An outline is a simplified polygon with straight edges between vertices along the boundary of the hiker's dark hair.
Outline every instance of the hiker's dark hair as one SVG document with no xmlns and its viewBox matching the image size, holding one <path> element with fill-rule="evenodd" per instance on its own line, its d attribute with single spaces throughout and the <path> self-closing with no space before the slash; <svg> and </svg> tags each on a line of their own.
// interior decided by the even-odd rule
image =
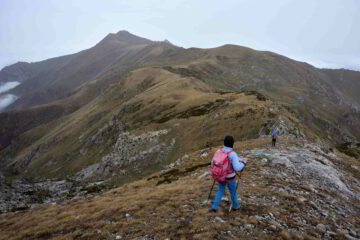
<svg viewBox="0 0 360 240">
<path fill-rule="evenodd" d="M 234 138 L 231 136 L 225 136 L 224 141 L 224 146 L 228 147 L 233 148 L 234 142 Z"/>
</svg>

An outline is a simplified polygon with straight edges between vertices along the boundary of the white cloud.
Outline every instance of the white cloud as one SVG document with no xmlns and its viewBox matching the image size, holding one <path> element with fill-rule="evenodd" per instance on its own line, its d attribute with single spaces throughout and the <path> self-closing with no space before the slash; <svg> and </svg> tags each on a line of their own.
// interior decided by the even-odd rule
<svg viewBox="0 0 360 240">
<path fill-rule="evenodd" d="M 10 94 L 7 94 L 0 96 L 0 111 L 8 106 L 17 100 L 18 98 L 17 96 Z"/>
<path fill-rule="evenodd" d="M 12 81 L 14 82 L 7 82 L 3 84 L 0 83 L 0 94 L 3 93 L 4 93 L 14 88 L 20 84 L 20 82 Z"/>
</svg>

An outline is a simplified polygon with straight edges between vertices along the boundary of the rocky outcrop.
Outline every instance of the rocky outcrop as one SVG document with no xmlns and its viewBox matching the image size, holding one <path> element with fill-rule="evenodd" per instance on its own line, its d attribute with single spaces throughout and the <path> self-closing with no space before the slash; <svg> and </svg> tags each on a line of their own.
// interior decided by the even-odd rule
<svg viewBox="0 0 360 240">
<path fill-rule="evenodd" d="M 275 129 L 278 135 L 283 136 L 290 136 L 296 138 L 305 138 L 305 135 L 298 125 L 285 116 L 281 115 L 280 115 L 275 118 L 271 120 L 269 120 L 267 124 L 259 131 L 259 136 L 271 135 L 273 129 Z M 272 108 L 269 110 L 269 114 L 273 114 L 275 115 L 275 117 L 278 112 L 277 108 Z"/>
<path fill-rule="evenodd" d="M 161 138 L 167 135 L 171 131 L 167 129 L 149 132 L 139 135 L 134 135 L 127 132 L 121 132 L 118 137 L 112 151 L 101 159 L 101 162 L 88 166 L 75 175 L 72 179 L 60 180 L 50 180 L 34 183 L 29 182 L 25 180 L 7 180 L 4 176 L 0 175 L 0 213 L 5 212 L 30 208 L 45 203 L 54 203 L 68 199 L 78 198 L 86 195 L 89 193 L 95 193 L 108 188 L 107 182 L 96 182 L 96 177 L 100 178 L 126 175 L 128 170 L 133 171 L 138 171 L 145 166 L 151 167 L 152 164 L 158 164 L 164 161 L 173 148 L 175 143 L 175 139 L 170 139 L 170 142 Z M 115 125 L 110 122 L 88 140 L 95 144 L 103 141 L 104 135 L 108 128 L 112 129 Z M 46 148 L 45 144 L 31 154 L 27 156 L 28 161 L 31 162 L 31 158 Z M 89 183 L 82 181 L 90 179 L 95 180 Z M 81 137 L 79 141 L 84 141 Z M 186 159 L 185 155 L 182 159 Z"/>
<path fill-rule="evenodd" d="M 81 198 L 90 194 L 97 193 L 109 188 L 106 182 L 100 181 L 101 182 L 85 183 L 77 182 L 69 179 L 63 180 L 49 180 L 33 183 L 24 179 L 18 180 L 8 180 L 0 175 L 0 213 L 21 210 L 35 207 L 39 205 L 48 203 L 55 204 L 64 200 Z"/>
<path fill-rule="evenodd" d="M 282 177 L 291 177 L 296 178 L 303 183 L 333 192 L 336 194 L 340 194 L 345 197 L 360 199 L 360 194 L 356 189 L 360 186 L 360 182 L 348 173 L 343 171 L 343 159 L 340 158 L 331 151 L 325 151 L 318 145 L 305 143 L 301 148 L 295 146 L 285 149 L 263 149 L 250 151 L 246 151 L 245 154 L 251 158 L 257 158 L 266 159 L 269 164 L 274 165 L 274 167 L 270 168 L 270 173 Z"/>
<path fill-rule="evenodd" d="M 171 139 L 170 142 L 162 141 L 159 138 L 168 134 L 170 130 L 165 129 L 163 130 L 149 132 L 139 135 L 134 135 L 127 132 L 121 132 L 118 137 L 112 151 L 101 159 L 101 161 L 87 167 L 76 174 L 76 179 L 79 180 L 87 179 L 91 177 L 100 176 L 119 175 L 117 174 L 125 175 L 129 169 L 135 171 L 139 171 L 141 166 L 150 166 L 153 164 L 157 164 L 165 160 L 175 144 L 175 139 Z"/>
<path fill-rule="evenodd" d="M 8 181 L 4 179 L 0 179 L 0 212 L 5 212 L 24 209 L 28 208 L 33 207 L 40 204 L 60 201 L 65 199 L 70 196 L 70 190 L 73 184 L 64 180 L 62 181 L 49 181 L 37 183 L 30 183 L 24 180 Z"/>
</svg>

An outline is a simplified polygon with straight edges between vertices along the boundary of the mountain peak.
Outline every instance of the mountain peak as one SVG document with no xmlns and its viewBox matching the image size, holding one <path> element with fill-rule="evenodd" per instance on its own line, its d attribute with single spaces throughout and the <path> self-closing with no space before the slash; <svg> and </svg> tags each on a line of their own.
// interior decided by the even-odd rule
<svg viewBox="0 0 360 240">
<path fill-rule="evenodd" d="M 176 46 L 172 43 L 167 39 L 166 38 L 163 42 L 174 46 Z"/>
<path fill-rule="evenodd" d="M 125 30 L 122 30 L 116 33 L 111 33 L 106 36 L 100 43 L 112 41 L 125 43 L 130 44 L 148 44 L 152 43 L 152 41 L 145 38 L 140 37 L 133 34 Z"/>
<path fill-rule="evenodd" d="M 132 35 L 133 36 L 137 36 L 135 35 L 130 33 L 129 31 L 125 30 L 121 30 L 117 32 L 116 35 L 120 36 L 125 35 L 123 36 L 128 36 Z"/>
</svg>

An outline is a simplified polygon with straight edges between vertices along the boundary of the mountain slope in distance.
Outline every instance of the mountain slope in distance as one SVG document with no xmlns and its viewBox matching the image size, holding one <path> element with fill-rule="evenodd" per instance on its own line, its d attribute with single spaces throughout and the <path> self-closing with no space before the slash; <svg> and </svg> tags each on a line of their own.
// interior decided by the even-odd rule
<svg viewBox="0 0 360 240">
<path fill-rule="evenodd" d="M 256 51 L 252 49 L 233 45 L 225 45 L 214 49 L 180 48 L 166 42 L 154 42 L 122 31 L 116 34 L 110 34 L 92 48 L 79 53 L 30 64 L 36 70 L 22 80 L 22 84 L 10 91 L 21 96 L 9 109 L 14 109 L 0 114 L 3 123 L 0 130 L 4 133 L 0 139 L 0 164 L 11 174 L 38 178 L 78 176 L 99 178 L 102 173 L 111 176 L 112 168 L 123 171 L 125 176 L 136 176 L 138 171 L 150 170 L 145 175 L 180 157 L 187 151 L 194 151 L 207 145 L 219 144 L 224 134 L 233 134 L 238 139 L 258 138 L 274 125 L 291 136 L 323 139 L 331 144 L 359 140 L 360 130 L 359 100 L 353 89 L 358 87 L 359 72 L 351 71 L 338 75 L 342 70 L 324 70 L 269 52 Z M 138 166 L 128 169 L 130 159 L 136 159 L 131 155 L 139 155 Z M 144 145 L 144 149 L 132 149 L 132 143 L 137 147 L 136 139 Z M 343 87 L 337 81 L 338 76 L 346 83 L 354 87 Z M 118 148 L 122 144 L 133 150 L 126 152 Z M 171 148 L 162 149 L 164 143 L 172 143 Z M 34 84 L 40 87 L 35 91 L 29 91 Z M 153 170 L 146 164 L 156 161 Z M 11 76 L 1 71 L 0 76 Z M 149 153 L 150 149 L 157 151 Z"/>
</svg>

